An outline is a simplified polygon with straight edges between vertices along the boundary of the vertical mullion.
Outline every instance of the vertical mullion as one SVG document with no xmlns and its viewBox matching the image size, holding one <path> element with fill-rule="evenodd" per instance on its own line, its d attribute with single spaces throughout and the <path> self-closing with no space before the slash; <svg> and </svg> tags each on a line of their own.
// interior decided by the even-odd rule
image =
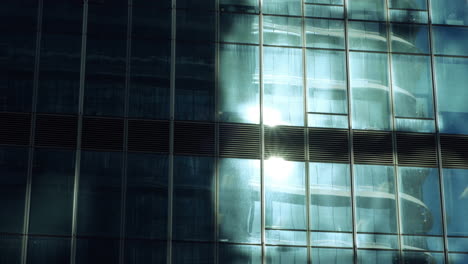
<svg viewBox="0 0 468 264">
<path fill-rule="evenodd" d="M 350 54 L 349 46 L 348 29 L 348 11 L 347 13 L 348 5 L 348 0 L 344 0 L 344 17 L 345 49 L 346 71 L 347 102 L 348 120 L 349 131 L 348 136 L 348 150 L 350 157 L 350 162 L 349 166 L 350 174 L 350 180 L 352 219 L 353 241 L 353 262 L 357 264 L 357 239 L 356 216 L 356 201 L 354 193 L 354 162 L 353 130 L 352 119 L 352 94 L 350 82 L 350 60 L 349 62 Z"/>
<path fill-rule="evenodd" d="M 398 249 L 400 258 L 399 262 L 403 264 L 402 244 L 401 231 L 401 221 L 399 199 L 399 181 L 398 162 L 397 147 L 396 136 L 395 113 L 395 105 L 393 97 L 393 80 L 392 75 L 393 71 L 392 66 L 392 51 L 391 30 L 390 15 L 389 4 L 389 0 L 385 0 L 386 21 L 385 21 L 387 33 L 387 48 L 388 64 L 388 68 L 387 75 L 388 73 L 389 100 L 391 124 L 392 145 L 392 149 L 394 164 L 394 175 L 395 197 L 395 211 L 397 223 L 397 227 Z"/>
<path fill-rule="evenodd" d="M 132 26 L 132 22 L 133 0 L 128 0 L 127 21 L 126 49 L 126 61 L 124 103 L 124 122 L 123 145 L 123 151 L 122 155 L 123 160 L 122 165 L 121 206 L 120 226 L 119 257 L 119 263 L 121 264 L 125 263 L 125 259 L 126 217 L 126 205 L 127 183 L 127 169 L 128 163 L 127 159 L 128 155 L 127 148 L 128 150 L 128 122 L 129 100 L 130 74 L 131 46 Z"/>
<path fill-rule="evenodd" d="M 168 207 L 167 230 L 167 264 L 172 264 L 172 238 L 173 204 L 173 182 L 174 150 L 174 127 L 175 105 L 175 81 L 176 59 L 176 0 L 172 0 L 171 19 L 171 60 L 170 83 L 170 118 L 169 141 L 169 156 L 168 179 Z"/>
<path fill-rule="evenodd" d="M 435 60 L 433 44 L 433 36 L 432 17 L 432 13 L 431 0 L 427 0 L 428 19 L 429 35 L 429 40 L 431 60 L 431 74 L 433 89 L 433 103 L 435 126 L 435 137 L 437 148 L 437 155 L 439 175 L 440 200 L 442 215 L 442 220 L 444 247 L 444 253 L 445 263 L 449 263 L 448 252 L 447 223 L 446 218 L 444 187 L 443 176 L 442 153 L 441 148 L 440 137 L 438 112 L 437 95 L 437 88 L 435 74 L 436 76 L 435 67 Z"/>
<path fill-rule="evenodd" d="M 261 221 L 261 241 L 262 263 L 266 264 L 265 231 L 265 206 L 264 167 L 265 141 L 265 131 L 263 119 L 263 86 L 264 82 L 263 77 L 263 5 L 263 0 L 259 0 L 259 64 L 259 81 L 260 79 L 259 88 L 260 112 L 260 191 Z"/>
<path fill-rule="evenodd" d="M 32 95 L 31 94 L 32 101 L 31 112 L 30 129 L 29 142 L 28 165 L 25 194 L 24 221 L 23 219 L 23 235 L 21 253 L 21 263 L 26 264 L 27 256 L 29 226 L 32 180 L 32 173 L 34 161 L 34 147 L 35 133 L 36 117 L 37 99 L 39 76 L 40 57 L 42 30 L 43 8 L 43 1 L 39 0 L 37 8 L 37 23 L 36 28 L 35 51 L 35 58 L 34 65 Z"/>
<path fill-rule="evenodd" d="M 307 77 L 306 44 L 306 32 L 305 9 L 305 0 L 301 0 L 302 32 L 302 59 L 303 81 L 303 102 L 304 124 L 305 130 L 304 134 L 305 168 L 304 174 L 305 192 L 305 198 L 306 226 L 306 233 L 307 259 L 307 263 L 312 263 L 311 254 L 311 245 L 310 241 L 311 236 L 310 229 L 310 197 L 309 168 L 309 140 L 308 117 L 308 98 Z"/>
<path fill-rule="evenodd" d="M 76 248 L 77 224 L 78 202 L 79 181 L 80 177 L 81 149 L 82 134 L 81 134 L 83 122 L 84 94 L 85 81 L 86 59 L 87 26 L 88 8 L 88 0 L 84 0 L 83 11 L 82 33 L 81 46 L 80 69 L 79 93 L 78 112 L 77 137 L 77 146 L 75 158 L 75 172 L 74 179 L 73 202 L 72 225 L 71 251 L 70 258 L 70 263 L 75 264 Z"/>
<path fill-rule="evenodd" d="M 219 101 L 218 97 L 219 93 L 219 64 L 220 64 L 219 60 L 220 42 L 219 44 L 220 36 L 220 17 L 219 0 L 215 0 L 215 71 L 214 104 L 214 115 L 213 119 L 215 122 L 215 157 L 213 161 L 214 163 L 214 182 L 213 207 L 213 215 L 214 219 L 213 224 L 214 232 L 213 236 L 214 242 L 214 262 L 215 264 L 219 262 L 219 243 L 218 239 L 219 235 L 218 211 L 219 205 L 219 122 L 218 117 Z"/>
</svg>

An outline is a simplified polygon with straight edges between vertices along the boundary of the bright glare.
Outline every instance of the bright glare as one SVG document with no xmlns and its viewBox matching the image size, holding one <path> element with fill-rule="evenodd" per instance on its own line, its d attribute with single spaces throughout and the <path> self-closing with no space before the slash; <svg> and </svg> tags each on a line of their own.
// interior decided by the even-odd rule
<svg viewBox="0 0 468 264">
<path fill-rule="evenodd" d="M 267 160 L 265 160 L 265 168 L 266 176 L 268 177 L 268 181 L 267 184 L 280 184 L 284 183 L 286 184 L 291 173 L 293 169 L 293 163 L 291 162 L 285 161 L 283 158 L 279 157 L 272 157 Z"/>
<path fill-rule="evenodd" d="M 281 113 L 278 110 L 270 108 L 264 108 L 263 115 L 263 123 L 268 126 L 273 127 L 279 125 L 288 125 L 282 119 Z M 260 114 L 259 109 L 258 107 L 248 107 L 246 111 L 248 121 L 252 123 L 258 123 Z"/>
</svg>

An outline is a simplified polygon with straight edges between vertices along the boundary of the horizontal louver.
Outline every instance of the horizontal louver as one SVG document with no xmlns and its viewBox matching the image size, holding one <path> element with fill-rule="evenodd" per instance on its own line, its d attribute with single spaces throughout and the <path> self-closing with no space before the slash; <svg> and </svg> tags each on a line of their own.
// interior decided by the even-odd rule
<svg viewBox="0 0 468 264">
<path fill-rule="evenodd" d="M 64 116 L 46 115 L 38 114 L 36 118 L 35 143 L 36 146 L 48 147 L 71 148 L 76 148 L 77 130 L 77 120 L 78 120 L 76 116 Z"/>
<path fill-rule="evenodd" d="M 301 161 L 305 160 L 305 148 L 304 135 L 305 131 L 304 128 L 298 127 L 294 127 L 280 126 L 278 127 L 265 127 L 264 134 L 265 132 L 265 158 L 275 157 L 279 157 L 288 160 L 294 160 Z"/>
<path fill-rule="evenodd" d="M 347 130 L 325 129 L 309 129 L 309 155 L 311 161 L 344 163 L 349 163 L 349 153 L 348 132 Z"/>
<path fill-rule="evenodd" d="M 131 151 L 152 152 L 169 153 L 169 121 L 160 121 L 138 120 L 128 120 L 128 150 Z"/>
<path fill-rule="evenodd" d="M 353 138 L 354 162 L 357 164 L 365 164 L 388 165 L 392 165 L 393 163 L 392 136 L 390 132 L 364 131 L 353 131 Z"/>
<path fill-rule="evenodd" d="M 104 118 L 84 117 L 83 120 L 82 143 L 82 148 L 88 149 L 103 150 L 112 150 L 119 151 L 123 150 L 123 137 L 124 123 L 123 119 Z"/>
<path fill-rule="evenodd" d="M 260 159 L 260 127 L 257 125 L 229 124 L 220 124 L 219 131 L 219 142 L 220 156 L 225 157 L 241 158 L 245 158 Z"/>
<path fill-rule="evenodd" d="M 210 123 L 181 122 L 175 122 L 174 133 L 174 153 L 184 155 L 214 155 L 215 143 L 215 128 L 214 124 Z"/>
<path fill-rule="evenodd" d="M 397 145 L 398 165 L 403 166 L 426 167 L 437 167 L 437 153 L 436 148 L 435 139 L 434 135 L 408 134 L 410 133 L 397 133 L 396 137 L 397 141 Z"/>
<path fill-rule="evenodd" d="M 442 166 L 445 168 L 468 168 L 468 136 L 464 135 L 441 135 L 440 138 L 442 157 Z"/>
<path fill-rule="evenodd" d="M 30 139 L 31 114 L 15 113 L 0 113 L 0 144 L 17 145 L 29 145 Z"/>
</svg>

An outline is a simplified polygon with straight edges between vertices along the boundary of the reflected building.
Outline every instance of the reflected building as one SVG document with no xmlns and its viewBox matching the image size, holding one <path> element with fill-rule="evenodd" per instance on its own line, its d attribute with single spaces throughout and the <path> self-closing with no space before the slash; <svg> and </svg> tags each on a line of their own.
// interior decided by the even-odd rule
<svg viewBox="0 0 468 264">
<path fill-rule="evenodd" d="M 166 263 L 305 264 L 314 263 L 402 263 L 457 264 L 468 263 L 468 88 L 468 2 L 464 0 L 164 0 L 155 1 L 129 0 L 3 0 L 0 11 L 0 171 L 0 263 Z"/>
</svg>

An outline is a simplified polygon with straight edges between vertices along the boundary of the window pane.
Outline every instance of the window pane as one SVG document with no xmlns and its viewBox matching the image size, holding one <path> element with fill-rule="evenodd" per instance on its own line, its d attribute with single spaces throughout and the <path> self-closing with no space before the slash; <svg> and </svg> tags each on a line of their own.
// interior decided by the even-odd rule
<svg viewBox="0 0 468 264">
<path fill-rule="evenodd" d="M 221 29 L 220 34 L 220 40 L 223 42 L 246 43 L 259 44 L 259 15 L 240 14 L 220 13 L 220 25 Z"/>
<path fill-rule="evenodd" d="M 99 115 L 122 116 L 124 108 L 125 65 L 126 51 L 127 3 L 122 1 L 118 2 L 113 1 L 90 5 L 88 12 L 88 27 L 87 42 L 85 98 L 84 99 L 84 111 L 86 115 Z"/>
<path fill-rule="evenodd" d="M 404 264 L 423 263 L 440 264 L 444 264 L 445 262 L 445 257 L 443 253 L 425 252 L 403 252 L 403 262 Z"/>
<path fill-rule="evenodd" d="M 221 159 L 219 166 L 219 204 L 218 221 L 220 225 L 219 236 L 221 241 L 258 243 L 260 240 L 260 160 L 234 159 Z"/>
<path fill-rule="evenodd" d="M 111 263 L 119 263 L 119 240 L 105 239 L 83 239 L 77 239 L 76 259 L 75 263 L 80 264 L 88 264 Z"/>
<path fill-rule="evenodd" d="M 167 233 L 167 211 L 168 157 L 163 155 L 128 153 L 127 178 L 126 213 L 126 236 L 132 238 L 165 238 Z"/>
<path fill-rule="evenodd" d="M 22 237 L 23 236 L 1 236 L 0 239 L 0 263 L 4 263 L 19 264 L 21 263 Z"/>
<path fill-rule="evenodd" d="M 174 187 L 173 238 L 180 240 L 186 239 L 207 240 L 212 240 L 214 229 L 214 206 L 213 199 L 215 167 L 214 159 L 209 157 L 190 157 L 176 156 L 174 159 Z"/>
<path fill-rule="evenodd" d="M 308 114 L 308 126 L 311 127 L 335 128 L 348 128 L 348 116 L 344 115 L 340 115 L 320 114 Z"/>
<path fill-rule="evenodd" d="M 334 18 L 343 19 L 344 15 L 344 7 L 342 6 L 333 6 L 319 5 L 307 4 L 309 5 L 305 5 L 305 16 L 310 17 L 330 18 Z"/>
<path fill-rule="evenodd" d="M 295 247 L 284 247 L 266 246 L 266 263 L 271 264 L 307 264 L 307 248 Z"/>
<path fill-rule="evenodd" d="M 319 48 L 338 49 L 344 49 L 344 22 L 339 20 L 317 19 L 305 19 L 306 27 L 306 46 L 309 47 Z"/>
<path fill-rule="evenodd" d="M 188 10 L 178 9 L 176 13 L 176 40 L 184 40 L 193 42 L 196 41 L 196 42 L 203 41 L 203 42 L 214 41 L 215 37 L 215 17 L 213 12 L 205 12 L 205 10 L 196 11 Z M 199 5 L 204 5 L 199 0 Z M 206 0 L 202 2 L 204 3 L 208 1 Z M 177 4 L 180 8 L 179 2 Z M 214 4 L 212 7 L 214 8 Z"/>
<path fill-rule="evenodd" d="M 438 169 L 434 168 L 421 168 L 399 167 L 399 194 L 401 222 L 402 233 L 411 234 L 441 235 L 442 231 L 441 214 L 439 184 Z"/>
<path fill-rule="evenodd" d="M 276 16 L 263 16 L 263 24 L 264 44 L 286 46 L 302 46 L 302 22 L 301 18 L 297 18 Z"/>
<path fill-rule="evenodd" d="M 353 246 L 353 237 L 352 233 L 342 233 L 322 232 L 313 232 L 311 235 L 311 242 L 312 246 L 323 247 L 333 247 L 348 248 L 352 248 Z"/>
<path fill-rule="evenodd" d="M 263 0 L 262 6 L 263 10 L 263 13 L 270 14 L 274 14 L 293 15 L 300 16 L 301 14 L 301 0 Z"/>
<path fill-rule="evenodd" d="M 78 109 L 78 97 L 80 76 L 82 20 L 82 6 L 79 2 L 67 1 L 46 1 L 43 7 L 43 20 L 41 42 L 41 51 L 40 66 L 37 109 L 40 112 L 65 113 L 76 113 Z"/>
<path fill-rule="evenodd" d="M 172 256 L 172 264 L 190 264 L 195 263 L 206 264 L 210 264 L 214 263 L 214 248 L 213 244 L 199 243 L 184 243 L 177 242 L 173 243 Z"/>
<path fill-rule="evenodd" d="M 429 44 L 428 27 L 420 25 L 396 24 L 391 24 L 391 38 L 392 52 L 415 53 L 422 53 L 426 54 L 429 53 Z"/>
<path fill-rule="evenodd" d="M 258 47 L 237 45 L 221 45 L 220 49 L 219 97 L 219 117 L 221 121 L 228 122 L 253 123 L 259 123 L 260 118 L 259 99 L 259 62 Z"/>
<path fill-rule="evenodd" d="M 93 152 L 83 151 L 81 158 L 81 170 L 78 197 L 77 231 L 78 235 L 111 236 L 118 237 L 120 233 L 121 183 L 122 174 L 121 171 L 122 157 L 121 153 L 115 152 Z"/>
<path fill-rule="evenodd" d="M 392 55 L 392 75 L 393 91 L 395 110 L 395 115 L 399 117 L 428 118 L 433 118 L 433 113 L 432 80 L 431 73 L 431 65 L 430 58 L 425 56 Z"/>
<path fill-rule="evenodd" d="M 75 155 L 74 151 L 56 150 L 36 149 L 32 176 L 31 197 L 30 220 L 29 232 L 35 234 L 71 235 L 73 198 L 75 171 Z"/>
<path fill-rule="evenodd" d="M 456 27 L 449 27 L 433 26 L 433 44 L 434 46 L 433 51 L 435 54 L 452 55 L 464 56 L 468 56 L 468 28 Z"/>
<path fill-rule="evenodd" d="M 329 113 L 347 113 L 347 98 L 346 75 L 346 64 L 344 52 L 336 51 L 312 50 L 307 50 L 307 74 L 308 96 L 308 111 L 312 112 Z"/>
<path fill-rule="evenodd" d="M 264 162 L 265 200 L 266 220 L 266 228 L 291 229 L 306 229 L 305 188 L 305 180 L 304 163 L 287 161 L 281 158 L 271 158 Z"/>
<path fill-rule="evenodd" d="M 445 133 L 468 134 L 468 122 L 460 122 L 460 120 L 468 120 L 468 105 L 466 102 L 466 98 L 468 98 L 468 89 L 466 89 L 466 85 L 468 82 L 468 59 L 462 58 L 436 57 L 435 62 L 435 73 L 437 96 L 440 132 Z"/>
<path fill-rule="evenodd" d="M 398 236 L 394 235 L 389 235 L 369 234 L 358 234 L 357 237 L 357 246 L 360 248 L 370 248 L 383 249 L 381 248 L 390 249 L 397 249 L 399 248 L 398 243 Z"/>
<path fill-rule="evenodd" d="M 135 264 L 158 263 L 166 263 L 166 254 L 167 250 L 166 248 L 167 242 L 156 241 L 146 240 L 125 240 L 125 263 L 130 264 Z"/>
<path fill-rule="evenodd" d="M 427 11 L 404 10 L 402 10 L 390 9 L 390 21 L 393 22 L 415 23 L 422 23 L 427 24 L 428 22 L 428 15 Z"/>
<path fill-rule="evenodd" d="M 402 239 L 402 246 L 404 250 L 420 250 L 439 251 L 443 251 L 444 249 L 444 244 L 443 237 L 421 236 L 403 236 Z"/>
<path fill-rule="evenodd" d="M 349 29 L 348 33 L 349 39 L 349 48 L 353 50 L 385 51 L 387 51 L 387 27 L 385 23 L 361 22 L 353 21 L 348 22 Z"/>
<path fill-rule="evenodd" d="M 315 3 L 322 4 L 339 5 L 343 5 L 343 0 L 305 0 L 305 3 Z"/>
<path fill-rule="evenodd" d="M 426 133 L 434 133 L 435 131 L 435 125 L 434 120 L 417 119 L 397 118 L 396 119 L 396 127 L 397 131 L 419 132 Z"/>
<path fill-rule="evenodd" d="M 388 166 L 366 165 L 355 165 L 354 167 L 356 206 L 356 227 L 358 232 L 396 233 L 396 216 L 394 178 L 394 172 L 393 167 Z"/>
<path fill-rule="evenodd" d="M 410 1 L 404 0 L 390 0 L 389 3 L 390 8 L 409 9 L 417 9 L 426 10 L 427 8 L 427 4 L 426 0 L 414 0 Z"/>
<path fill-rule="evenodd" d="M 310 193 L 311 197 L 310 220 L 312 230 L 335 231 L 352 231 L 351 189 L 349 164 L 317 163 L 310 163 L 309 175 L 310 179 Z"/>
<path fill-rule="evenodd" d="M 468 252 L 468 238 L 462 237 L 449 237 L 448 240 L 448 249 L 449 251 L 460 252 Z"/>
<path fill-rule="evenodd" d="M 170 82 L 170 42 L 136 38 L 132 40 L 132 52 L 130 60 L 129 108 L 129 116 L 139 118 L 164 119 L 169 119 L 169 104 Z"/>
<path fill-rule="evenodd" d="M 237 0 L 219 0 L 219 3 L 221 11 L 227 11 L 232 12 L 236 11 L 239 12 L 258 13 L 259 9 L 258 5 L 259 5 L 258 0 L 245 0 L 241 1 Z"/>
<path fill-rule="evenodd" d="M 0 232 L 11 233 L 22 233 L 25 201 L 26 185 L 26 181 L 28 169 L 28 148 L 3 147 L 3 145 L 0 149 L 0 228 Z"/>
<path fill-rule="evenodd" d="M 466 1 L 462 0 L 449 0 L 451 1 L 443 0 L 430 0 L 431 5 L 432 17 L 433 23 L 438 24 L 463 25 L 468 25 L 468 17 L 466 11 Z"/>
<path fill-rule="evenodd" d="M 57 264 L 70 263 L 70 247 L 71 245 L 70 238 L 38 237 L 31 237 L 28 239 L 27 256 L 27 264 L 36 264 L 44 263 Z"/>
<path fill-rule="evenodd" d="M 312 248 L 311 252 L 312 256 L 312 263 L 315 264 L 334 264 L 349 263 L 353 263 L 353 250 L 344 249 L 324 248 Z"/>
<path fill-rule="evenodd" d="M 219 247 L 219 263 L 236 264 L 262 264 L 262 258 L 261 247 L 259 246 L 242 245 L 238 245 L 220 244 Z"/>
<path fill-rule="evenodd" d="M 214 70 L 215 58 L 214 45 L 205 44 L 205 45 L 177 43 L 176 62 L 176 77 L 175 112 L 176 119 L 181 120 L 213 120 L 214 106 L 214 82 L 215 74 Z"/>
<path fill-rule="evenodd" d="M 278 230 L 274 230 L 268 229 L 265 231 L 266 243 L 273 245 L 301 245 L 305 246 L 307 242 L 307 235 L 305 231 L 300 231 Z"/>
<path fill-rule="evenodd" d="M 360 264 L 366 264 L 387 263 L 399 263 L 399 252 L 397 251 L 391 251 L 363 250 L 358 250 L 357 255 L 358 260 L 357 263 Z"/>
<path fill-rule="evenodd" d="M 385 12 L 386 14 L 385 5 L 385 0 L 354 0 L 350 1 L 349 0 L 348 15 L 349 19 L 366 20 L 385 21 L 386 17 Z"/>
<path fill-rule="evenodd" d="M 451 264 L 463 264 L 468 263 L 468 254 L 458 254 L 450 253 L 452 254 L 448 254 L 449 262 Z"/>
<path fill-rule="evenodd" d="M 303 125 L 304 118 L 303 99 L 303 80 L 302 57 L 302 49 L 264 47 L 264 99 L 263 120 L 266 125 Z"/>
<path fill-rule="evenodd" d="M 445 204 L 447 231 L 447 235 L 452 236 L 468 236 L 468 226 L 465 221 L 468 217 L 468 204 L 466 200 L 468 196 L 468 170 L 458 169 L 444 169 L 443 171 Z"/>
<path fill-rule="evenodd" d="M 366 53 L 351 52 L 350 55 L 350 68 L 352 96 L 352 110 L 353 128 L 358 129 L 390 130 L 390 116 L 388 78 L 388 60 L 386 54 Z"/>
</svg>

